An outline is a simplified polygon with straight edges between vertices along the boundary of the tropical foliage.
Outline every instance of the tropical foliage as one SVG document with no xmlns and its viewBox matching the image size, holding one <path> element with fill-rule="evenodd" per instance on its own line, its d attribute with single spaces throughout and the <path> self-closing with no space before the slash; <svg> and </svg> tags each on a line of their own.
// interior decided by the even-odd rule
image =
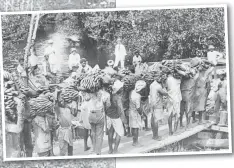
<svg viewBox="0 0 234 168">
<path fill-rule="evenodd" d="M 48 14 L 43 17 L 40 21 L 40 26 L 44 26 L 45 24 L 52 23 L 55 25 L 56 30 L 68 35 L 78 34 L 83 41 L 85 36 L 94 44 L 95 44 L 98 50 L 105 50 L 109 55 L 113 55 L 115 42 L 117 37 L 121 36 L 128 51 L 129 58 L 134 55 L 134 51 L 138 50 L 142 53 L 143 61 L 156 61 L 164 59 L 169 59 L 188 58 L 198 56 L 205 56 L 209 44 L 216 46 L 219 50 L 224 51 L 225 47 L 225 31 L 224 8 L 189 8 L 187 9 L 173 9 L 151 10 L 125 11 L 114 11 L 82 13 L 70 13 Z M 9 55 L 12 49 L 8 47 L 13 48 L 11 44 L 16 43 L 27 35 L 29 24 L 29 17 L 24 15 L 20 16 L 3 16 L 3 28 L 4 50 L 4 55 Z M 20 22 L 15 21 L 20 19 Z"/>
</svg>

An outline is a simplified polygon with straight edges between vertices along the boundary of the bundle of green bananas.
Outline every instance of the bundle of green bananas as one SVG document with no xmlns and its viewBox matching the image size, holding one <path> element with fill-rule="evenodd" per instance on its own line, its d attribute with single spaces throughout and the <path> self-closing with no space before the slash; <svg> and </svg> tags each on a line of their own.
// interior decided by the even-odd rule
<svg viewBox="0 0 234 168">
<path fill-rule="evenodd" d="M 53 114 L 54 104 L 54 103 L 49 97 L 43 96 L 44 97 L 39 96 L 39 97 L 31 99 L 29 102 L 30 108 L 31 109 L 30 112 L 31 117 L 35 117 L 36 115 L 40 116 L 44 116 L 47 114 L 45 113 L 52 114 Z"/>
<path fill-rule="evenodd" d="M 68 86 L 70 87 L 66 87 L 62 89 L 62 91 L 60 95 L 61 99 L 65 101 L 66 103 L 70 103 L 74 100 L 77 100 L 79 96 L 79 92 L 76 90 L 74 86 Z"/>
<path fill-rule="evenodd" d="M 128 92 L 134 89 L 135 87 L 135 83 L 142 78 L 141 75 L 129 74 L 131 75 L 127 75 L 121 80 L 124 84 L 123 88 L 125 92 L 126 91 Z"/>
<path fill-rule="evenodd" d="M 86 74 L 83 73 L 76 75 L 75 79 L 78 85 L 79 85 L 82 80 L 88 75 Z"/>
<path fill-rule="evenodd" d="M 17 122 L 17 115 L 18 117 L 17 110 L 17 102 L 15 100 L 16 97 L 20 99 L 21 99 L 22 105 L 26 104 L 25 103 L 25 96 L 17 91 L 16 91 L 15 87 L 15 83 L 13 81 L 9 80 L 4 82 L 4 100 L 5 114 L 8 120 L 15 123 Z"/>
<path fill-rule="evenodd" d="M 81 80 L 80 85 L 83 88 L 88 92 L 92 93 L 97 92 L 100 88 L 101 90 L 102 84 L 102 74 L 101 72 L 97 72 L 97 73 L 87 75 L 86 77 Z"/>
<path fill-rule="evenodd" d="M 3 75 L 4 81 L 14 80 L 13 79 L 13 78 L 10 72 L 7 71 L 3 71 Z"/>
<path fill-rule="evenodd" d="M 131 74 L 131 71 L 126 69 L 121 69 L 119 72 L 119 74 L 127 75 Z"/>
<path fill-rule="evenodd" d="M 9 82 L 4 82 L 4 104 L 6 109 L 11 109 L 15 107 L 16 105 L 15 100 L 14 102 L 14 97 L 19 95 L 19 92 L 15 90 L 14 83 L 13 81 L 7 81 Z"/>
<path fill-rule="evenodd" d="M 146 72 L 141 74 L 141 80 L 144 80 L 149 87 L 155 80 L 160 83 L 164 82 L 167 78 L 167 74 L 162 72 L 163 71 L 148 71 L 146 74 Z"/>
<path fill-rule="evenodd" d="M 149 72 L 145 73 L 147 72 L 145 72 L 141 74 L 141 80 L 144 80 L 148 86 L 155 80 L 155 76 L 157 72 L 151 71 Z"/>
<path fill-rule="evenodd" d="M 165 68 L 164 70 L 168 71 L 166 72 L 172 74 L 174 78 L 179 79 L 180 79 L 182 78 L 181 74 L 178 73 L 177 70 L 182 71 L 186 72 L 185 71 L 187 70 L 183 67 L 183 63 L 179 60 L 164 60 L 163 62 L 162 60 L 162 65 L 168 68 L 168 69 Z"/>
</svg>

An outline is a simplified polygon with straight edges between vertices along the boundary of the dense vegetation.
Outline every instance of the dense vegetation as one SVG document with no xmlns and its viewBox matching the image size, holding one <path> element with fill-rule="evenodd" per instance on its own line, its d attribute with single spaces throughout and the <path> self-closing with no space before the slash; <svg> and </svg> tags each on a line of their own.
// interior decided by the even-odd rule
<svg viewBox="0 0 234 168">
<path fill-rule="evenodd" d="M 23 11 L 27 11 L 46 10 L 58 10 L 81 9 L 88 8 L 86 9 L 95 8 L 112 7 L 116 7 L 115 0 L 0 0 L 0 4 L 1 4 L 0 8 L 0 12 L 4 12 Z"/>
<path fill-rule="evenodd" d="M 123 42 L 127 48 L 129 57 L 130 59 L 136 49 L 142 51 L 143 61 L 156 61 L 164 59 L 187 58 L 198 56 L 205 56 L 208 44 L 212 44 L 222 51 L 225 49 L 225 33 L 224 8 L 192 8 L 190 9 L 173 9 L 153 10 L 131 11 L 98 12 L 82 13 L 70 13 L 48 14 L 45 15 L 41 18 L 39 27 L 43 27 L 47 24 L 54 24 L 57 31 L 61 31 L 65 34 L 70 35 L 75 34 L 79 35 L 82 41 L 83 37 L 87 36 L 90 41 L 97 46 L 98 50 L 105 50 L 108 54 L 113 56 L 114 47 L 116 38 L 119 36 L 123 38 Z M 3 31 L 3 54 L 6 59 L 15 55 L 14 45 L 27 37 L 30 19 L 30 15 L 5 15 L 2 23 Z"/>
</svg>

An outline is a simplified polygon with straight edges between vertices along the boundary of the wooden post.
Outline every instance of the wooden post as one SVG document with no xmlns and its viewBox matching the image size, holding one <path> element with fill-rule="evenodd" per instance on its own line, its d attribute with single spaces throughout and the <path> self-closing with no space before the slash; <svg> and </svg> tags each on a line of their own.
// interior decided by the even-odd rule
<svg viewBox="0 0 234 168">
<path fill-rule="evenodd" d="M 28 54 L 31 46 L 31 42 L 33 30 L 34 22 L 35 14 L 32 14 L 31 17 L 29 32 L 27 40 L 27 44 L 25 49 L 24 62 L 24 67 L 26 71 L 27 81 L 27 87 L 28 85 Z"/>
</svg>

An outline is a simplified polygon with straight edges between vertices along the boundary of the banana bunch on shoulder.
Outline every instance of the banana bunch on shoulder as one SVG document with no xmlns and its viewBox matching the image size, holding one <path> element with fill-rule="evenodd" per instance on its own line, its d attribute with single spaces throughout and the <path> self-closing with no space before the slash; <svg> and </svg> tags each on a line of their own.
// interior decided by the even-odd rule
<svg viewBox="0 0 234 168">
<path fill-rule="evenodd" d="M 53 114 L 54 112 L 54 102 L 52 98 L 51 97 L 53 96 L 40 96 L 36 98 L 32 98 L 29 102 L 30 108 L 30 114 L 32 118 L 33 118 L 38 115 L 39 116 L 45 116 L 47 114 Z"/>
</svg>

